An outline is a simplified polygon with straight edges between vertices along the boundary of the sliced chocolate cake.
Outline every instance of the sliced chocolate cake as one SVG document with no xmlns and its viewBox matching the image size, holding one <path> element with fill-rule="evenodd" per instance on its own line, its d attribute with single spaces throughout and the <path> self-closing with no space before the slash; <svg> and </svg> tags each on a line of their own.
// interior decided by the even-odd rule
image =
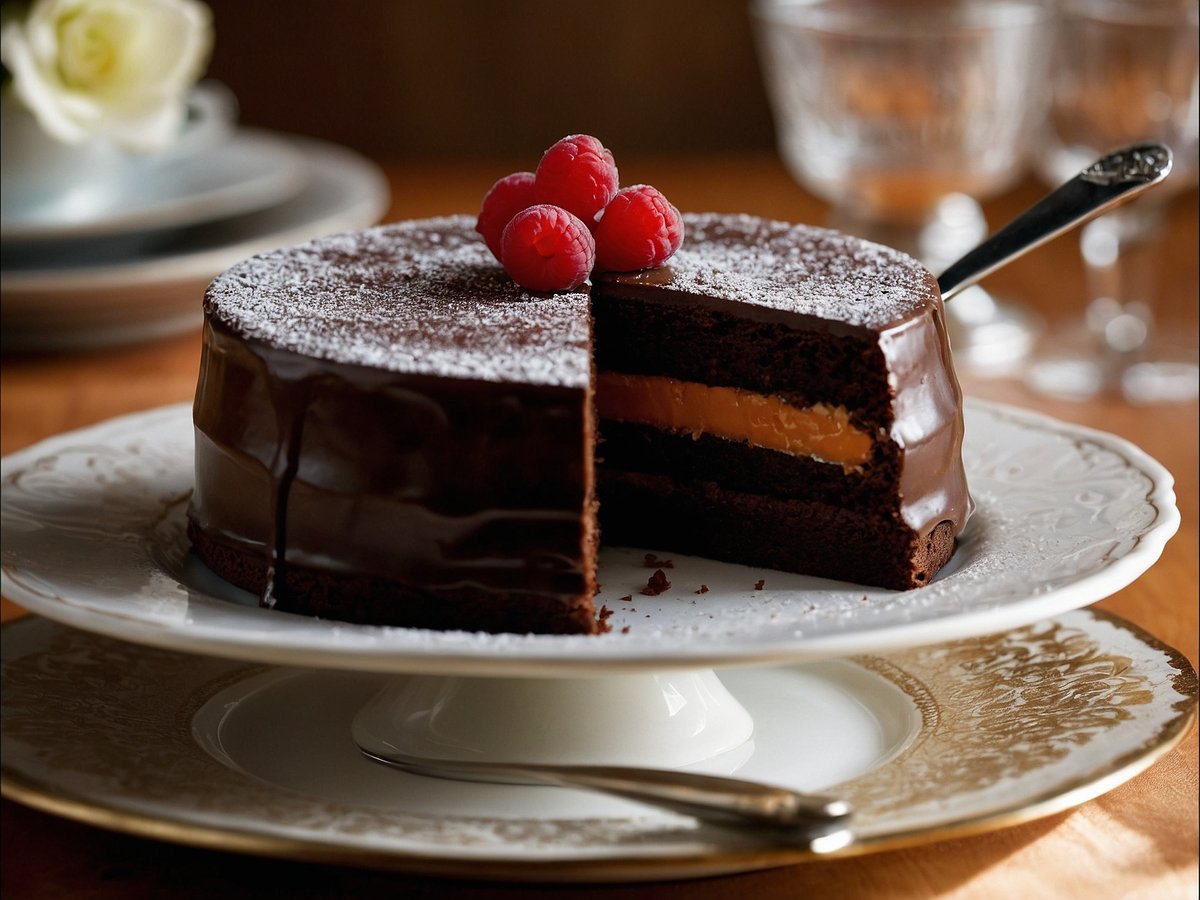
<svg viewBox="0 0 1200 900">
<path fill-rule="evenodd" d="M 602 533 L 608 542 L 651 546 L 731 561 L 899 589 L 927 584 L 949 558 L 970 506 L 961 459 L 961 396 L 951 363 L 936 280 L 919 263 L 896 251 L 833 232 L 752 218 L 686 215 L 687 241 L 666 266 L 638 273 L 599 275 L 593 289 L 601 463 L 598 472 Z"/>
<path fill-rule="evenodd" d="M 665 266 L 637 273 L 594 276 L 592 290 L 539 295 L 519 288 L 497 265 L 466 216 L 411 222 L 322 239 L 248 260 L 218 277 L 207 293 L 204 353 L 196 402 L 196 485 L 188 526 L 199 558 L 222 577 L 261 595 L 269 607 L 353 621 L 513 632 L 590 632 L 599 630 L 592 601 L 597 537 L 594 480 L 599 486 L 604 539 L 897 588 L 925 584 L 949 557 L 969 507 L 961 460 L 961 399 L 951 367 L 936 282 L 919 264 L 896 252 L 824 230 L 741 217 L 688 216 L 685 246 Z"/>
</svg>

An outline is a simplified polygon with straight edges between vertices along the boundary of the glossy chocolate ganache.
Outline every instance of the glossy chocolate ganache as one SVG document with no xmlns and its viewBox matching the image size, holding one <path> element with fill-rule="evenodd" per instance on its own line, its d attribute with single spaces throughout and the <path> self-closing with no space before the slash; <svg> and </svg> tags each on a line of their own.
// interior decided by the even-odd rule
<svg viewBox="0 0 1200 900">
<path fill-rule="evenodd" d="M 740 217 L 686 216 L 687 239 L 668 266 L 640 273 L 598 276 L 589 293 L 531 294 L 508 280 L 464 216 L 411 222 L 326 238 L 244 261 L 215 279 L 206 296 L 204 350 L 196 403 L 196 489 L 189 511 L 189 530 L 199 558 L 227 580 L 258 593 L 268 607 L 353 621 L 518 632 L 591 632 L 600 629 L 593 608 L 597 485 L 606 538 L 902 588 L 925 583 L 948 558 L 970 508 L 961 463 L 961 400 L 950 364 L 936 284 L 925 270 L 902 254 L 822 230 Z"/>
</svg>

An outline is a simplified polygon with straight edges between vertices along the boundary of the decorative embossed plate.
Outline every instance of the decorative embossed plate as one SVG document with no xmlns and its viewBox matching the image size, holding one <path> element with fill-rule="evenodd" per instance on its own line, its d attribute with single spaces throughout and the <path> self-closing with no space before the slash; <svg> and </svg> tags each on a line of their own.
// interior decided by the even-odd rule
<svg viewBox="0 0 1200 900">
<path fill-rule="evenodd" d="M 601 555 L 599 600 L 613 610 L 611 633 L 599 636 L 496 635 L 353 625 L 258 609 L 254 598 L 218 580 L 191 557 L 185 534 L 185 513 L 193 477 L 191 407 L 182 404 L 128 416 L 45 441 L 2 460 L 0 586 L 7 597 L 37 613 L 88 630 L 160 647 L 273 663 L 377 671 L 514 676 L 784 663 L 892 649 L 1006 630 L 1092 603 L 1128 585 L 1155 562 L 1179 523 L 1171 474 L 1128 441 L 1016 409 L 971 401 L 966 410 L 965 463 L 977 508 L 950 563 L 932 584 L 916 591 L 896 592 L 673 555 L 672 588 L 655 598 L 638 594 L 648 577 L 643 551 L 608 547 Z"/>
<path fill-rule="evenodd" d="M 5 625 L 0 636 L 3 662 L 2 779 L 3 794 L 45 810 L 134 834 L 229 850 L 463 876 L 533 880 L 637 880 L 694 877 L 801 862 L 813 855 L 759 833 L 700 826 L 694 819 L 624 801 L 560 788 L 464 783 L 404 774 L 365 761 L 348 738 L 352 715 L 389 676 L 314 669 L 280 669 L 133 645 L 32 617 Z M 877 656 L 725 672 L 722 679 L 757 721 L 752 743 L 705 766 L 797 788 L 832 792 L 853 802 L 856 840 L 837 854 L 852 855 L 981 832 L 1061 811 L 1107 791 L 1143 770 L 1186 735 L 1196 715 L 1197 677 L 1183 656 L 1118 618 L 1084 609 L 1010 632 Z"/>
</svg>

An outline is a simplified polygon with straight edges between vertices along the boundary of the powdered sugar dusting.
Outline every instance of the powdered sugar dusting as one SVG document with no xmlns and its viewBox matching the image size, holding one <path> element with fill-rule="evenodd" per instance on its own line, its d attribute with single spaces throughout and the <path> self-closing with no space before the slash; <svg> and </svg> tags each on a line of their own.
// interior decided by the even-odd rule
<svg viewBox="0 0 1200 900">
<path fill-rule="evenodd" d="M 587 386 L 590 362 L 587 292 L 536 294 L 524 290 L 508 277 L 486 248 L 467 215 L 383 225 L 366 231 L 333 235 L 245 260 L 217 277 L 206 295 L 205 310 L 246 337 L 305 356 L 411 374 L 577 387 Z M 604 278 L 651 285 L 879 330 L 905 321 L 937 301 L 937 282 L 917 261 L 895 250 L 829 230 L 744 216 L 685 213 L 685 243 L 664 268 Z"/>
<path fill-rule="evenodd" d="M 928 308 L 939 297 L 935 279 L 918 261 L 896 250 L 823 228 L 772 221 L 744 215 L 684 214 L 685 232 L 683 246 L 666 265 L 669 280 L 653 273 L 617 276 L 617 281 L 653 283 L 674 290 L 720 297 L 732 301 L 879 330 L 906 320 Z"/>
<path fill-rule="evenodd" d="M 405 373 L 574 387 L 587 386 L 590 361 L 587 293 L 534 294 L 523 290 L 506 275 L 473 229 L 473 218 L 455 216 L 376 227 L 365 231 L 333 235 L 245 260 L 218 276 L 206 294 L 205 310 L 248 338 L 311 357 Z"/>
</svg>

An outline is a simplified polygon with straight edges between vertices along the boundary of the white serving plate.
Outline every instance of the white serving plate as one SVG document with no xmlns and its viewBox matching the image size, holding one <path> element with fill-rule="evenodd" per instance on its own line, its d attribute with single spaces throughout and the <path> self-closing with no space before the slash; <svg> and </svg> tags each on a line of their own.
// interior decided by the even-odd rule
<svg viewBox="0 0 1200 900">
<path fill-rule="evenodd" d="M 950 563 L 928 587 L 898 592 L 672 555 L 672 588 L 653 598 L 637 593 L 646 582 L 645 549 L 605 548 L 601 553 L 599 601 L 613 609 L 611 633 L 597 636 L 500 635 L 355 625 L 260 609 L 254 598 L 218 580 L 191 557 L 185 533 L 185 512 L 193 481 L 193 439 L 190 405 L 177 405 L 128 416 L 43 442 L 4 459 L 0 562 L 4 595 L 35 612 L 73 626 L 157 647 L 286 665 L 469 676 L 577 675 L 792 663 L 902 648 L 1005 631 L 1093 603 L 1131 583 L 1155 562 L 1179 523 L 1171 477 L 1163 467 L 1124 439 L 1011 408 L 970 401 L 966 409 L 965 465 L 977 508 Z"/>
</svg>

